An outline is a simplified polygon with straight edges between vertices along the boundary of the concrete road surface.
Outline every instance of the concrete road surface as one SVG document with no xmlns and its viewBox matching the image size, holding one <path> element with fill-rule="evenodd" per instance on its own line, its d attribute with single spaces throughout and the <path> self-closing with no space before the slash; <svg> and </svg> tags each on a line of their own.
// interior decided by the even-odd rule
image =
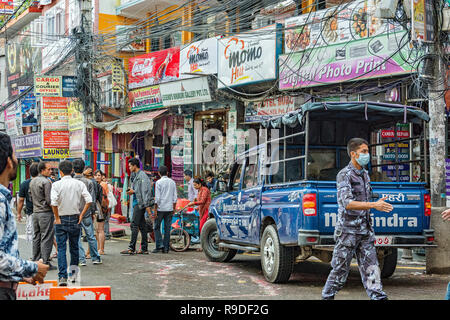
<svg viewBox="0 0 450 320">
<path fill-rule="evenodd" d="M 322 288 L 330 270 L 330 265 L 311 258 L 305 262 L 297 264 L 289 282 L 285 284 L 272 284 L 265 281 L 261 271 L 259 254 L 238 254 L 230 263 L 214 263 L 207 260 L 202 252 L 197 252 L 194 247 L 183 253 L 171 252 L 145 255 L 123 256 L 118 253 L 127 248 L 130 232 L 127 227 L 125 237 L 112 239 L 106 242 L 102 265 L 94 265 L 88 259 L 88 265 L 80 268 L 80 284 L 98 286 L 105 285 L 112 286 L 112 300 L 153 300 L 182 299 L 195 300 L 216 299 L 239 300 L 320 300 Z M 390 300 L 442 300 L 445 295 L 447 284 L 450 280 L 450 276 L 424 274 L 425 270 L 425 262 L 400 260 L 396 271 L 392 277 L 381 281 Z M 357 266 L 353 264 L 347 283 L 341 292 L 336 296 L 336 300 L 369 300 L 363 288 Z M 31 245 L 25 241 L 25 224 L 21 221 L 18 225 L 19 235 L 19 245 L 21 257 L 31 258 Z M 57 269 L 48 273 L 47 280 L 57 280 Z M 150 243 L 149 250 L 154 249 L 154 243 Z M 87 242 L 82 243 L 87 249 Z M 56 259 L 52 262 L 57 265 Z"/>
</svg>

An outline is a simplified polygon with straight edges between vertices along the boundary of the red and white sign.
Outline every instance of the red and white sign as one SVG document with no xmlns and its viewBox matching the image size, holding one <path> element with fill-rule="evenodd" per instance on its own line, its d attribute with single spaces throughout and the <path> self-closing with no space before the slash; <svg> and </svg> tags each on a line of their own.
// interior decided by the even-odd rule
<svg viewBox="0 0 450 320">
<path fill-rule="evenodd" d="M 395 131 L 393 130 L 382 130 L 381 133 L 381 137 L 384 138 L 394 138 L 395 136 Z M 397 138 L 410 138 L 409 131 L 397 131 Z"/>
<path fill-rule="evenodd" d="M 129 89 L 134 89 L 142 87 L 150 86 L 161 83 L 176 80 L 179 78 L 180 55 L 180 47 L 175 47 L 164 50 L 145 54 L 134 58 L 130 58 L 129 63 L 129 73 L 128 75 Z"/>
<path fill-rule="evenodd" d="M 54 287 L 50 289 L 50 300 L 111 300 L 111 287 L 107 286 L 103 287 Z"/>
<path fill-rule="evenodd" d="M 53 148 L 68 149 L 69 147 L 69 139 L 70 135 L 69 131 L 48 131 L 46 130 L 44 135 L 43 136 L 43 148 Z"/>
<path fill-rule="evenodd" d="M 45 282 L 41 284 L 32 285 L 21 281 L 18 285 L 16 295 L 18 300 L 50 300 L 50 288 L 57 286 L 57 280 L 50 280 Z"/>
</svg>

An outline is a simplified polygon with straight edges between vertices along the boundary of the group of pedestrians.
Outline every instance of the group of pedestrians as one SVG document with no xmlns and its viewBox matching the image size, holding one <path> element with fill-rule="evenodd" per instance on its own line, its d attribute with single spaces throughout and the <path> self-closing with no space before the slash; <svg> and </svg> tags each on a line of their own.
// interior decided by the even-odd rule
<svg viewBox="0 0 450 320">
<path fill-rule="evenodd" d="M 30 167 L 31 178 L 23 182 L 20 187 L 17 211 L 17 217 L 20 222 L 23 205 L 25 202 L 27 219 L 26 228 L 27 239 L 32 241 L 32 261 L 40 261 L 49 266 L 50 270 L 57 269 L 49 262 L 56 256 L 58 263 L 58 277 L 60 286 L 66 286 L 68 279 L 74 281 L 74 274 L 67 275 L 66 246 L 69 241 L 70 261 L 70 269 L 74 270 L 79 266 L 87 266 L 86 259 L 90 257 L 93 264 L 102 264 L 101 254 L 104 254 L 104 246 L 105 240 L 104 223 L 109 217 L 110 210 L 108 197 L 109 189 L 103 173 L 99 170 L 92 174 L 92 168 L 85 166 L 85 162 L 81 159 L 76 159 L 72 162 L 68 161 L 62 161 L 59 166 L 61 179 L 57 181 L 50 179 L 52 170 L 48 162 L 33 163 Z M 88 244 L 88 253 L 82 248 L 82 229 L 85 233 Z M 58 248 L 55 256 L 51 256 L 52 246 Z"/>
</svg>

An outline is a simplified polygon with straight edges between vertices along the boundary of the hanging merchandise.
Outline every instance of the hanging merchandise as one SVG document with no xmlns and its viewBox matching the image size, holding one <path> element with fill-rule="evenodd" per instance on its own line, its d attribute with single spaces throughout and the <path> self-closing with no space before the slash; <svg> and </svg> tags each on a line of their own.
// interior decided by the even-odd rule
<svg viewBox="0 0 450 320">
<path fill-rule="evenodd" d="M 164 148 L 162 147 L 153 147 L 154 157 L 153 161 L 153 165 L 152 169 L 153 171 L 157 171 L 160 167 L 162 165 L 164 165 Z"/>
</svg>

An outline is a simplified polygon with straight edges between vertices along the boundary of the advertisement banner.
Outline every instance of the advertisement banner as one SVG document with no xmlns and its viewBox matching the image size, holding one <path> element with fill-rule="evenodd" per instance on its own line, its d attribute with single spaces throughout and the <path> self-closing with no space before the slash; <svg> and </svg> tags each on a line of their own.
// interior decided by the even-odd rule
<svg viewBox="0 0 450 320">
<path fill-rule="evenodd" d="M 163 104 L 163 106 L 172 106 L 189 104 L 194 103 L 198 103 L 207 102 L 211 101 L 211 98 L 208 81 L 207 77 L 200 77 L 196 78 L 182 80 L 161 84 L 160 87 Z"/>
<path fill-rule="evenodd" d="M 17 31 L 17 35 L 12 38 L 8 37 L 7 45 L 5 45 L 6 51 L 6 68 L 8 92 L 9 99 L 11 100 L 20 94 L 20 87 L 29 86 L 33 85 L 35 72 L 40 72 L 42 60 L 41 48 L 31 46 L 31 40 L 33 36 L 31 32 L 30 24 L 25 27 Z"/>
<path fill-rule="evenodd" d="M 145 40 L 142 39 L 141 28 L 136 26 L 128 25 L 116 25 L 116 46 L 118 52 L 145 52 Z"/>
<path fill-rule="evenodd" d="M 68 102 L 68 98 L 60 97 L 42 97 L 41 126 L 43 130 L 68 130 L 68 111 L 67 106 Z"/>
<path fill-rule="evenodd" d="M 418 58 L 418 52 L 408 50 L 409 46 L 404 46 L 404 42 L 408 40 L 403 32 L 362 39 L 341 45 L 334 45 L 280 56 L 279 62 L 280 72 L 279 89 L 284 90 L 332 84 L 348 81 L 352 81 L 411 73 L 415 71 L 413 61 Z M 405 57 L 411 60 L 411 63 L 404 62 Z M 403 45 L 403 50 L 397 50 Z"/>
<path fill-rule="evenodd" d="M 279 96 L 277 97 L 271 97 L 260 102 L 249 102 L 245 109 L 245 122 L 260 122 L 270 118 L 274 116 L 282 115 L 295 110 L 295 97 L 285 96 Z"/>
<path fill-rule="evenodd" d="M 180 57 L 180 78 L 189 78 L 193 76 L 188 74 L 194 74 L 196 73 L 208 75 L 209 74 L 217 74 L 218 69 L 217 62 L 217 58 L 218 42 L 217 38 L 209 38 L 209 39 L 198 41 L 191 44 L 181 50 Z"/>
<path fill-rule="evenodd" d="M 62 159 L 69 158 L 69 149 L 48 148 L 47 148 L 44 148 L 42 158 L 45 159 Z"/>
<path fill-rule="evenodd" d="M 14 149 L 15 154 L 17 158 L 24 158 L 41 157 L 42 153 L 41 140 L 41 132 L 17 137 L 13 139 Z"/>
<path fill-rule="evenodd" d="M 19 134 L 19 130 L 16 119 L 17 113 L 17 103 L 14 103 L 4 111 L 5 126 L 6 132 L 9 136 L 15 136 Z"/>
<path fill-rule="evenodd" d="M 29 93 L 25 98 L 25 99 L 21 101 L 21 113 L 22 127 L 33 126 L 39 125 L 38 124 L 37 114 L 36 101 L 36 97 L 32 94 L 34 93 Z"/>
<path fill-rule="evenodd" d="M 69 134 L 69 149 L 70 157 L 74 158 L 79 157 L 83 157 L 84 143 L 83 134 L 83 130 L 79 129 L 81 130 L 70 131 Z"/>
<path fill-rule="evenodd" d="M 179 78 L 180 52 L 180 47 L 173 47 L 165 50 L 149 53 L 129 59 L 129 72 L 128 77 L 129 89 L 134 89 L 144 87 L 175 80 Z"/>
<path fill-rule="evenodd" d="M 224 38 L 218 40 L 218 88 L 223 88 L 276 79 L 277 75 L 277 67 L 276 63 L 279 51 L 281 50 L 281 38 L 278 31 L 277 25 L 273 25 L 246 33 Z"/>
<path fill-rule="evenodd" d="M 400 24 L 396 24 L 386 19 L 380 19 L 375 16 L 376 8 L 379 0 L 358 0 L 350 3 L 344 3 L 338 6 L 333 6 L 329 8 L 304 14 L 294 17 L 285 20 L 285 53 L 297 52 L 309 49 L 332 45 L 370 37 L 389 32 L 399 31 L 403 29 Z"/>
<path fill-rule="evenodd" d="M 34 93 L 36 97 L 60 97 L 62 93 L 62 76 L 34 76 Z"/>
<path fill-rule="evenodd" d="M 160 90 L 160 85 L 148 87 L 133 90 L 129 92 L 131 108 L 131 112 L 138 112 L 158 108 L 163 107 Z"/>
<path fill-rule="evenodd" d="M 79 130 L 84 128 L 84 116 L 83 112 L 79 111 L 81 110 L 81 106 L 79 102 L 74 100 L 68 100 L 69 103 L 67 107 L 68 119 L 68 130 L 71 131 Z"/>
<path fill-rule="evenodd" d="M 12 0 L 0 0 L 0 15 L 12 15 L 14 12 L 14 1 Z"/>
</svg>

